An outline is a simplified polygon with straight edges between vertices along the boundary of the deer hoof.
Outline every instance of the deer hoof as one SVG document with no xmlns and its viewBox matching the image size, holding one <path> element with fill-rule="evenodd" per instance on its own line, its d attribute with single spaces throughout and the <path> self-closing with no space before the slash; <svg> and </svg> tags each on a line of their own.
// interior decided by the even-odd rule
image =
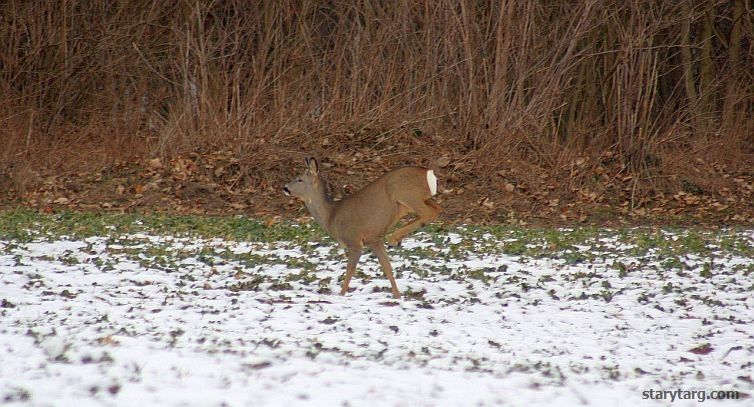
<svg viewBox="0 0 754 407">
<path fill-rule="evenodd" d="M 394 240 L 393 238 L 389 238 L 387 243 L 388 247 L 400 247 L 401 245 L 401 240 Z"/>
<path fill-rule="evenodd" d="M 400 292 L 396 291 L 395 290 L 392 294 L 394 299 L 400 299 L 401 297 L 401 296 Z"/>
</svg>

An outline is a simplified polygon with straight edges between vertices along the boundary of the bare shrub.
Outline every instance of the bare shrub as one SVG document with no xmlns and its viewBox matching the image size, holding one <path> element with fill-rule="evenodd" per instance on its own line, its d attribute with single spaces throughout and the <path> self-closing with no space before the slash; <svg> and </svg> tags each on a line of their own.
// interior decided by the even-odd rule
<svg viewBox="0 0 754 407">
<path fill-rule="evenodd" d="M 740 164 L 751 163 L 754 128 L 754 38 L 753 11 L 745 1 L 494 1 L 245 1 L 237 0 L 160 2 L 121 0 L 106 2 L 34 2 L 10 0 L 0 4 L 0 125 L 4 130 L 0 143 L 2 166 L 35 160 L 49 164 L 45 156 L 95 148 L 108 158 L 125 154 L 166 156 L 177 153 L 230 148 L 243 157 L 249 171 L 267 171 L 301 151 L 356 151 L 367 145 L 382 159 L 399 161 L 432 154 L 452 154 L 459 173 L 491 178 L 510 160 L 524 161 L 557 176 L 579 156 L 597 158 L 608 150 L 619 156 L 626 173 L 637 174 L 637 182 L 652 183 L 666 155 L 720 154 L 729 160 L 732 152 Z"/>
</svg>

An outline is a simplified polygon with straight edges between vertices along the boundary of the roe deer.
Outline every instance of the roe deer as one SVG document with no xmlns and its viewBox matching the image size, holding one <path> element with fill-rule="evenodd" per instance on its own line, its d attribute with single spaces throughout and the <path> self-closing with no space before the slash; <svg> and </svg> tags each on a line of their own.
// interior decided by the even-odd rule
<svg viewBox="0 0 754 407">
<path fill-rule="evenodd" d="M 314 158 L 305 158 L 306 171 L 284 186 L 283 191 L 286 195 L 301 199 L 317 223 L 345 247 L 348 260 L 345 276 L 340 294 L 344 295 L 348 292 L 350 280 L 354 274 L 364 246 L 370 247 L 378 259 L 381 267 L 390 282 L 393 297 L 400 298 L 400 294 L 392 272 L 392 268 L 383 240 L 388 230 L 407 214 L 416 214 L 417 218 L 388 236 L 388 245 L 397 245 L 403 237 L 436 218 L 441 211 L 441 206 L 428 201 L 437 191 L 437 179 L 433 170 L 420 167 L 404 167 L 389 172 L 357 192 L 339 201 L 333 201 L 329 195 L 324 180 L 320 177 L 318 163 Z"/>
</svg>

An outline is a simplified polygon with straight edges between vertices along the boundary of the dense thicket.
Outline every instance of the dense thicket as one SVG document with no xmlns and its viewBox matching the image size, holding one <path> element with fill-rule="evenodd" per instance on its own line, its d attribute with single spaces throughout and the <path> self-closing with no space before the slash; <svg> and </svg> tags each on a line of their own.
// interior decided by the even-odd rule
<svg viewBox="0 0 754 407">
<path fill-rule="evenodd" d="M 342 150 L 363 142 L 375 145 L 381 156 L 414 154 L 419 146 L 434 146 L 482 174 L 494 174 L 503 158 L 523 159 L 549 169 L 579 156 L 592 157 L 610 151 L 633 173 L 651 173 L 667 154 L 721 153 L 740 160 L 750 156 L 754 135 L 754 11 L 749 1 L 593 1 L 421 1 L 417 0 L 301 1 L 196 0 L 155 2 L 144 0 L 77 1 L 73 0 L 43 1 L 6 0 L 0 3 L 0 165 L 5 166 L 57 148 L 91 145 L 143 146 L 139 154 L 161 154 L 228 147 L 257 159 L 324 143 Z"/>
</svg>

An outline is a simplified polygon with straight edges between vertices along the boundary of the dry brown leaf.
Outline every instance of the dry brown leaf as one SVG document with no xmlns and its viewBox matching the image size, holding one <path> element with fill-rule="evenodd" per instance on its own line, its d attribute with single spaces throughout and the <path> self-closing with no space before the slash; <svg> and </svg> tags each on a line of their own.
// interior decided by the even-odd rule
<svg viewBox="0 0 754 407">
<path fill-rule="evenodd" d="M 447 167 L 450 163 L 450 157 L 446 155 L 444 155 L 436 160 L 435 163 L 439 168 L 443 168 Z"/>
<path fill-rule="evenodd" d="M 108 336 L 104 336 L 97 339 L 97 343 L 101 345 L 107 345 L 114 346 L 119 344 L 119 342 L 110 335 L 106 335 Z"/>
<path fill-rule="evenodd" d="M 147 161 L 147 165 L 150 169 L 157 170 L 164 168 L 162 162 L 160 158 L 154 158 L 152 159 L 148 159 Z"/>
</svg>

